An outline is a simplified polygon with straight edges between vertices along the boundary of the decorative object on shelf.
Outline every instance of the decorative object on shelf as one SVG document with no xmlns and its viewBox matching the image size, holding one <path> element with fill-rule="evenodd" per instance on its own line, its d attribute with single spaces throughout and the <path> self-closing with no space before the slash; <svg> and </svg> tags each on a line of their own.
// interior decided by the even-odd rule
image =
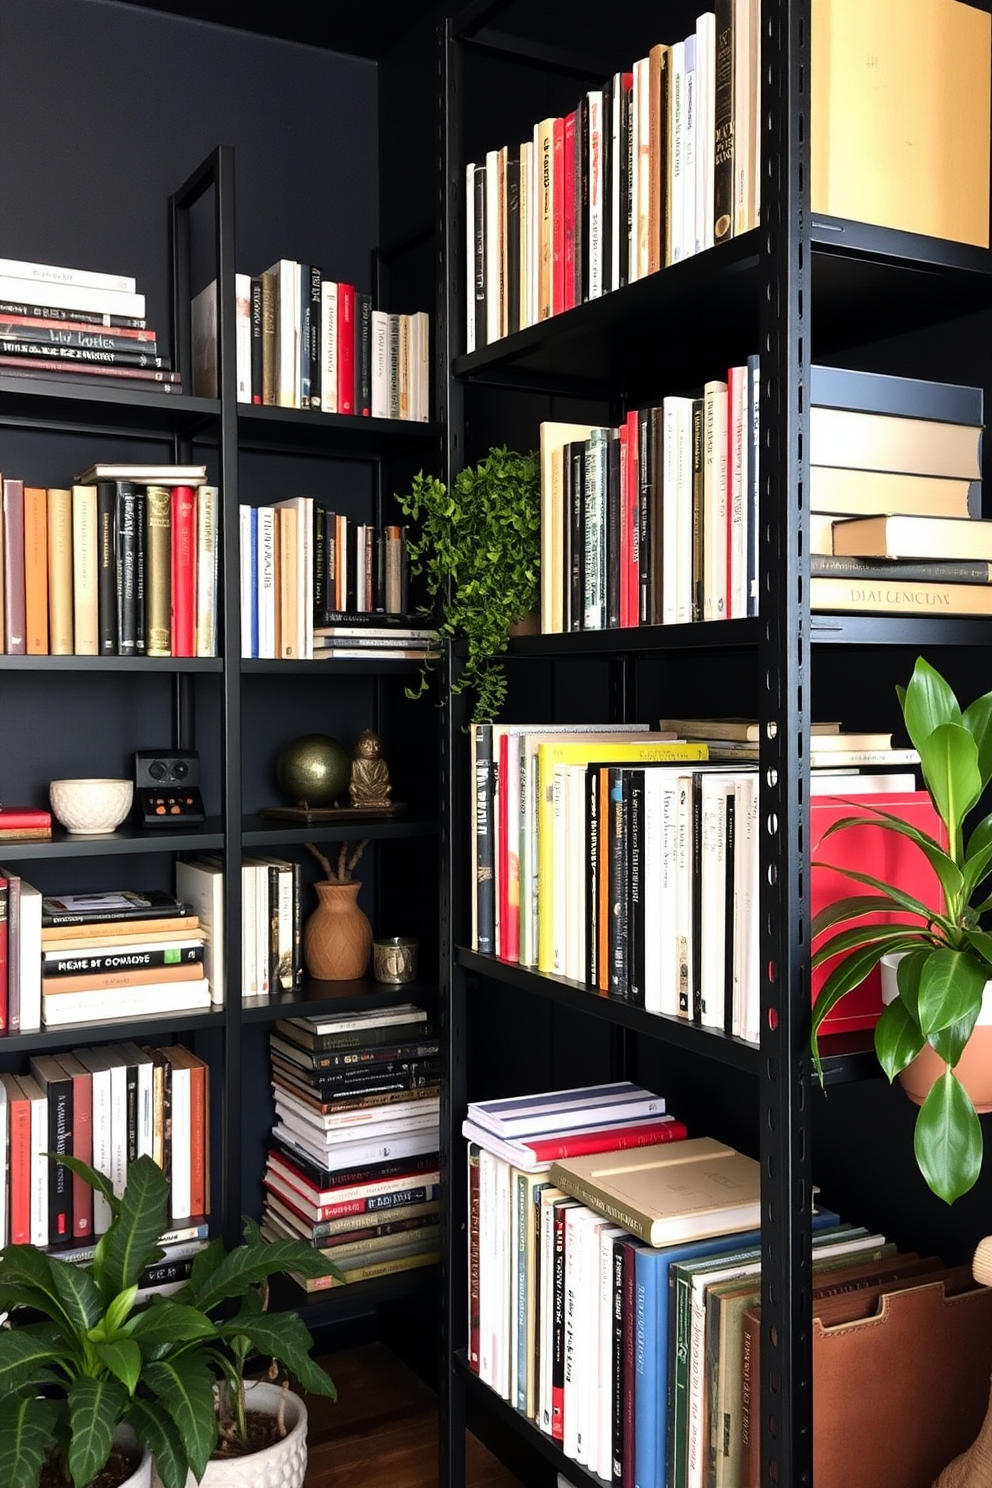
<svg viewBox="0 0 992 1488">
<path fill-rule="evenodd" d="M 860 814 L 836 821 L 824 835 L 867 822 L 910 839 L 928 859 L 940 882 L 939 904 L 925 903 L 874 877 L 846 869 L 847 875 L 876 892 L 836 901 L 813 919 L 812 936 L 833 931 L 812 955 L 813 968 L 840 954 L 814 1002 L 811 1039 L 813 1056 L 822 1081 L 818 1031 L 825 1017 L 887 955 L 900 957 L 896 974 L 898 995 L 885 1008 L 875 1027 L 875 1051 L 890 1082 L 926 1049 L 932 1050 L 936 1077 L 921 1105 L 915 1124 L 914 1149 L 918 1166 L 931 1189 L 949 1204 L 973 1187 L 982 1166 L 983 1138 L 974 1103 L 961 1078 L 961 1059 L 982 1011 L 986 985 L 992 975 L 992 935 L 981 926 L 992 900 L 984 891 L 992 863 L 992 813 L 983 817 L 965 838 L 964 821 L 982 797 L 992 777 L 992 692 L 979 697 L 964 711 L 946 680 L 921 657 L 917 661 L 908 687 L 896 689 L 909 737 L 919 753 L 925 786 L 947 832 L 947 851 L 933 837 L 865 801 Z M 922 917 L 916 923 L 857 924 L 859 917 L 878 910 Z"/>
<path fill-rule="evenodd" d="M 347 795 L 351 771 L 351 761 L 346 749 L 339 741 L 325 734 L 311 733 L 294 739 L 280 750 L 276 763 L 276 776 L 280 788 L 291 801 L 304 810 L 311 808 L 328 808 Z"/>
<path fill-rule="evenodd" d="M 410 982 L 416 979 L 419 941 L 415 938 L 397 936 L 375 937 L 372 944 L 373 974 L 376 982 L 396 984 Z"/>
<path fill-rule="evenodd" d="M 989 1408 L 978 1436 L 968 1449 L 949 1464 L 940 1474 L 932 1488 L 987 1488 L 992 1481 L 992 1395 L 990 1395 Z M 984 1286 L 992 1286 L 992 1235 L 979 1242 L 974 1255 L 972 1268 L 975 1281 Z"/>
<path fill-rule="evenodd" d="M 389 797 L 392 789 L 387 764 L 380 754 L 380 742 L 378 736 L 367 727 L 359 736 L 355 748 L 355 755 L 351 765 L 349 792 L 352 807 L 382 809 L 390 807 Z"/>
<path fill-rule="evenodd" d="M 343 842 L 340 847 L 337 868 L 311 842 L 305 845 L 321 865 L 326 877 L 315 882 L 319 903 L 306 922 L 303 935 L 304 960 L 311 976 L 321 980 L 353 980 L 363 977 L 368 967 L 372 941 L 371 924 L 356 900 L 362 884 L 352 879 L 352 873 L 367 845 L 363 839 L 352 852 L 351 843 Z"/>
<path fill-rule="evenodd" d="M 76 835 L 95 835 L 113 832 L 126 818 L 131 808 L 133 796 L 133 782 L 128 779 L 54 779 L 48 787 L 53 814 L 67 831 Z"/>
<path fill-rule="evenodd" d="M 0 1457 L 12 1465 L 18 1488 L 36 1488 L 49 1468 L 61 1469 L 65 1488 L 85 1488 L 108 1463 L 118 1425 L 130 1426 L 139 1442 L 152 1451 L 161 1488 L 187 1488 L 188 1476 L 201 1481 L 211 1455 L 247 1457 L 239 1482 L 267 1483 L 270 1479 L 254 1474 L 253 1450 L 272 1445 L 272 1426 L 259 1441 L 245 1366 L 250 1355 L 275 1356 L 305 1391 L 335 1397 L 333 1381 L 311 1358 L 312 1338 L 298 1314 L 266 1312 L 267 1278 L 288 1268 L 312 1276 L 341 1273 L 304 1241 L 263 1242 L 255 1222 L 245 1221 L 244 1241 L 229 1252 L 219 1237 L 197 1256 L 189 1279 L 177 1293 L 134 1304 L 140 1273 L 162 1254 L 157 1239 L 168 1227 L 169 1182 L 149 1155 L 130 1163 L 124 1193 L 117 1197 L 109 1180 L 76 1158 L 58 1159 L 107 1199 L 113 1218 L 101 1242 L 99 1263 L 76 1262 L 29 1245 L 7 1245 L 0 1253 L 0 1307 L 9 1312 L 8 1326 L 0 1333 Z M 30 1321 L 19 1327 L 23 1307 L 30 1307 Z M 45 1477 L 46 1486 L 60 1483 L 56 1475 Z M 277 1480 L 300 1485 L 302 1476 Z M 284 1422 L 278 1421 L 275 1436 L 284 1435 Z"/>
<path fill-rule="evenodd" d="M 441 637 L 467 642 L 467 658 L 452 691 L 474 691 L 473 721 L 494 721 L 506 696 L 506 678 L 498 656 L 506 647 L 512 627 L 537 609 L 540 596 L 540 472 L 537 454 L 513 452 L 505 447 L 490 448 L 488 456 L 457 474 L 450 490 L 442 480 L 418 472 L 408 493 L 397 498 L 405 515 L 418 525 L 409 542 L 410 572 L 424 576 Z M 420 696 L 427 688 L 428 674 L 425 668 L 419 689 L 407 695 Z"/>
<path fill-rule="evenodd" d="M 205 816 L 199 785 L 199 756 L 197 751 L 160 750 L 156 751 L 136 751 L 134 758 L 135 788 L 135 819 L 139 826 L 156 829 L 182 827 L 203 824 Z"/>
</svg>

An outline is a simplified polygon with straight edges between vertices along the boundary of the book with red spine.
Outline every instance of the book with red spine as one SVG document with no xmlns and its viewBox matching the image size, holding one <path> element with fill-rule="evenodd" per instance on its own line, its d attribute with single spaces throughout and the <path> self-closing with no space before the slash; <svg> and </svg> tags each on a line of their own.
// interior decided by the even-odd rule
<svg viewBox="0 0 992 1488">
<path fill-rule="evenodd" d="M 195 653 L 195 551 L 196 547 L 195 516 L 196 493 L 193 487 L 178 485 L 171 489 L 171 617 L 172 655 L 176 657 L 192 657 Z"/>
<path fill-rule="evenodd" d="M 629 557 L 626 573 L 626 621 L 621 616 L 621 625 L 637 626 L 639 622 L 640 588 L 640 542 L 641 520 L 640 506 L 639 413 L 633 408 L 626 416 L 627 437 L 626 450 L 626 471 L 623 492 L 625 521 L 630 533 Z"/>
<path fill-rule="evenodd" d="M 2 1074 L 0 1078 L 7 1091 L 8 1117 L 8 1191 L 9 1209 L 8 1242 L 12 1244 L 27 1244 L 30 1240 L 31 1153 L 31 1104 L 14 1075 Z"/>
<path fill-rule="evenodd" d="M 310 1223 L 364 1214 L 384 1214 L 393 1209 L 430 1201 L 440 1197 L 440 1182 L 437 1173 L 423 1175 L 423 1180 L 391 1192 L 346 1200 L 333 1204 L 320 1206 L 320 1215 L 311 1213 L 305 1202 L 299 1202 L 299 1196 L 286 1185 L 278 1187 L 269 1175 L 263 1176 L 263 1186 L 278 1196 L 286 1207 L 301 1220 Z"/>
<path fill-rule="evenodd" d="M 627 498 L 631 449 L 629 426 L 626 421 L 617 428 L 617 439 L 619 450 L 619 475 L 617 499 L 618 508 L 619 538 L 617 558 L 619 572 L 618 576 L 619 584 L 617 622 L 621 628 L 630 625 L 630 570 L 633 553 L 634 530 L 631 524 L 630 506 Z"/>
<path fill-rule="evenodd" d="M 562 287 L 562 309 L 566 310 L 575 306 L 575 264 L 577 227 L 575 157 L 576 147 L 576 110 L 564 116 L 563 126 L 562 175 L 562 212 L 564 229 Z"/>
<path fill-rule="evenodd" d="M 497 765 L 497 881 L 499 902 L 497 955 L 509 961 L 519 963 L 520 947 L 520 887 L 518 843 L 510 841 L 511 824 L 517 826 L 516 812 L 511 813 L 511 797 L 515 806 L 519 788 L 515 794 L 510 778 L 519 774 L 519 739 L 511 740 L 509 730 L 503 730 L 498 740 L 499 754 Z"/>
<path fill-rule="evenodd" d="M 355 309 L 356 293 L 355 286 L 345 283 L 338 283 L 337 339 L 338 353 L 338 393 L 337 410 L 338 414 L 355 415 Z"/>
<path fill-rule="evenodd" d="M 381 1200 L 386 1208 L 395 1207 L 394 1196 L 428 1184 L 437 1184 L 440 1180 L 440 1173 L 436 1161 L 434 1168 L 427 1172 L 409 1174 L 342 1189 L 322 1203 L 320 1193 L 284 1175 L 270 1162 L 265 1169 L 263 1180 L 265 1187 L 300 1214 L 313 1223 L 335 1218 L 348 1211 L 341 1207 L 356 1200 L 365 1203 Z"/>
<path fill-rule="evenodd" d="M 566 189 L 564 154 L 565 119 L 562 115 L 554 119 L 552 139 L 552 168 L 554 209 L 551 227 L 552 242 L 551 265 L 551 313 L 557 315 L 566 307 L 565 292 L 565 197 Z M 574 186 L 573 182 L 573 216 L 574 212 Z"/>
<path fill-rule="evenodd" d="M 466 1118 L 461 1127 L 463 1136 L 522 1171 L 542 1171 L 561 1158 L 606 1152 L 626 1150 L 666 1142 L 683 1140 L 688 1133 L 685 1124 L 674 1116 L 662 1115 L 644 1120 L 548 1133 L 537 1136 L 503 1139 L 493 1135 Z"/>
<path fill-rule="evenodd" d="M 15 840 L 46 839 L 51 837 L 52 827 L 52 817 L 50 812 L 42 808 L 9 806 L 0 808 L 0 840 Z"/>
<path fill-rule="evenodd" d="M 439 1165 L 437 1151 L 424 1153 L 361 1166 L 334 1170 L 320 1167 L 300 1152 L 292 1151 L 283 1143 L 275 1143 L 268 1151 L 267 1162 L 274 1171 L 281 1172 L 286 1179 L 305 1192 L 311 1193 L 318 1202 L 333 1202 L 341 1195 L 341 1191 L 363 1183 L 374 1183 L 405 1175 L 412 1176 L 435 1170 Z"/>
</svg>

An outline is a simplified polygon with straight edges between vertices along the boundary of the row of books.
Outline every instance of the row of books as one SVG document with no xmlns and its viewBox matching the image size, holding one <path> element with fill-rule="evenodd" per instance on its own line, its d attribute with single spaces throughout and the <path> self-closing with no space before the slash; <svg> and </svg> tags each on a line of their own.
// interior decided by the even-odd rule
<svg viewBox="0 0 992 1488">
<path fill-rule="evenodd" d="M 407 614 L 409 565 L 406 528 L 392 523 L 379 528 L 328 510 L 312 497 L 299 495 L 273 504 L 239 507 L 241 590 L 241 653 L 243 657 L 314 659 L 314 655 L 344 655 L 365 649 L 436 649 L 436 634 L 411 622 Z"/>
<path fill-rule="evenodd" d="M 71 382 L 112 378 L 117 385 L 181 392 L 181 379 L 145 321 L 145 296 L 137 291 L 134 277 L 3 258 L 0 262 L 0 369 L 4 376 L 49 377 Z"/>
<path fill-rule="evenodd" d="M 571 112 L 538 121 L 529 140 L 487 151 L 484 161 L 466 166 L 467 348 L 469 352 L 748 231 L 759 221 L 758 100 L 760 74 L 759 6 L 756 0 L 719 0 L 715 10 L 699 15 L 693 33 L 680 41 L 652 46 L 648 55 L 583 95 Z"/>
<path fill-rule="evenodd" d="M 372 309 L 372 297 L 348 283 L 331 280 L 318 266 L 282 259 L 258 276 L 235 275 L 237 401 L 340 414 L 425 421 L 429 418 L 430 321 L 427 312 L 393 313 Z M 215 280 L 194 297 L 191 306 L 195 394 L 217 397 L 217 293 Z"/>
<path fill-rule="evenodd" d="M 760 1481 L 761 1358 L 762 1342 L 759 1165 L 720 1141 L 687 1137 L 683 1124 L 670 1119 L 668 1138 L 642 1143 L 636 1120 L 612 1139 L 602 1120 L 619 1102 L 618 1086 L 603 1086 L 469 1106 L 466 1124 L 469 1181 L 469 1363 L 484 1382 L 560 1446 L 564 1454 L 615 1488 L 756 1488 Z M 832 1485 L 849 1482 L 853 1440 L 865 1481 L 925 1482 L 973 1437 L 986 1406 L 982 1380 L 968 1377 L 992 1308 L 992 1295 L 974 1283 L 969 1267 L 901 1251 L 885 1236 L 819 1205 L 812 1217 L 814 1437 L 815 1480 Z M 934 1440 L 934 1413 L 917 1411 L 912 1390 L 913 1339 L 929 1337 L 954 1380 L 941 1380 L 939 1440 Z M 498 1135 L 479 1118 L 479 1108 L 513 1116 L 516 1136 Z M 633 1086 L 622 1093 L 631 1110 L 652 1095 Z M 864 1379 L 885 1382 L 865 1392 Z"/>
<path fill-rule="evenodd" d="M 300 988 L 303 984 L 301 882 L 301 864 L 297 861 L 261 854 L 242 858 L 241 1000 Z M 207 938 L 206 973 L 215 1002 L 224 1000 L 226 971 L 223 928 L 225 862 L 220 853 L 202 853 L 176 863 L 176 882 L 178 898 L 197 916 Z"/>
<path fill-rule="evenodd" d="M 3 518 L 0 528 L 0 637 L 7 655 L 217 656 L 220 493 L 206 481 L 206 466 L 153 466 L 100 463 L 79 474 L 71 488 L 39 488 L 9 477 L 2 480 Z"/>
<path fill-rule="evenodd" d="M 661 719 L 659 729 L 577 725 L 572 730 L 536 725 L 475 725 L 470 766 L 474 791 L 472 947 L 664 1015 L 678 1016 L 751 1042 L 759 1040 L 758 884 L 759 876 L 757 725 L 746 720 Z M 837 723 L 815 724 L 811 760 L 811 839 L 817 846 L 831 820 L 854 813 L 850 798 L 867 796 L 931 832 L 939 827 L 924 793 L 915 791 L 916 750 L 892 747 L 891 734 L 843 731 Z M 840 865 L 876 865 L 878 874 L 916 893 L 925 862 L 912 848 L 879 865 L 880 834 L 864 827 L 832 842 L 829 860 Z M 814 879 L 816 908 L 855 890 L 840 872 Z M 881 1008 L 877 980 L 851 1015 L 846 1027 L 868 1027 Z M 856 773 L 863 767 L 887 766 L 885 773 Z"/>
<path fill-rule="evenodd" d="M 618 428 L 548 421 L 540 425 L 541 475 L 541 622 L 544 633 L 735 618 L 757 613 L 758 454 L 758 359 L 755 355 L 720 379 L 710 380 L 699 397 L 669 395 L 660 404 L 631 411 Z"/>
<path fill-rule="evenodd" d="M 109 1200 L 52 1157 L 59 1154 L 80 1158 L 108 1178 L 117 1197 L 124 1191 L 129 1163 L 148 1153 L 171 1181 L 170 1217 L 174 1225 L 186 1225 L 209 1214 L 209 1066 L 181 1044 L 150 1048 L 128 1041 L 103 1046 L 86 1046 L 57 1054 L 34 1054 L 23 1074 L 0 1074 L 0 1149 L 4 1160 L 6 1203 L 0 1203 L 3 1243 L 30 1243 L 44 1247 L 91 1243 L 108 1229 L 111 1213 Z M 200 1238 L 199 1233 L 175 1239 Z"/>
<path fill-rule="evenodd" d="M 265 1203 L 261 1231 L 267 1239 L 301 1238 L 324 1251 L 350 1283 L 435 1264 L 440 1250 L 440 1176 L 439 1137 L 440 1043 L 426 1010 L 408 1002 L 384 1008 L 277 1020 L 270 1038 L 275 1122 L 264 1173 Z M 307 1290 L 343 1284 L 330 1276 L 310 1280 L 294 1278 Z"/>
</svg>

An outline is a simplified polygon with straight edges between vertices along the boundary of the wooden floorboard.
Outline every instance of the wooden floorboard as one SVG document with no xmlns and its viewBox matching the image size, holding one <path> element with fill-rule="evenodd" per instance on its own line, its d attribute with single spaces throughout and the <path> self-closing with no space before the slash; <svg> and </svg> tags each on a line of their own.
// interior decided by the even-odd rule
<svg viewBox="0 0 992 1488">
<path fill-rule="evenodd" d="M 338 1388 L 337 1403 L 307 1396 L 309 1422 L 307 1488 L 437 1488 L 438 1421 L 436 1395 L 422 1380 L 383 1345 L 373 1343 L 320 1357 Z M 467 1440 L 467 1488 L 521 1488 L 517 1479 L 474 1438 Z"/>
</svg>

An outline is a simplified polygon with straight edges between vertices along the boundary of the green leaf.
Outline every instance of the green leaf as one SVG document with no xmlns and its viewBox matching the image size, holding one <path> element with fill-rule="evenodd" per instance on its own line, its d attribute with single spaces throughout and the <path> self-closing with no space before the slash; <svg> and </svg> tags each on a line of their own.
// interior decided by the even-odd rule
<svg viewBox="0 0 992 1488">
<path fill-rule="evenodd" d="M 115 1338 L 108 1342 L 98 1341 L 94 1345 L 96 1354 L 106 1369 L 124 1385 L 129 1394 L 133 1394 L 137 1386 L 143 1363 L 141 1350 L 138 1344 L 127 1338 Z"/>
<path fill-rule="evenodd" d="M 978 764 L 978 749 L 973 737 L 961 724 L 945 723 L 938 727 L 923 744 L 919 751 L 924 778 L 936 808 L 948 830 L 951 854 L 956 855 L 962 824 L 967 813 L 981 796 L 982 784 Z"/>
<path fill-rule="evenodd" d="M 992 777 L 992 691 L 974 700 L 964 711 L 963 722 L 975 739 L 978 750 L 978 760 L 983 792 Z"/>
<path fill-rule="evenodd" d="M 955 1075 L 948 1069 L 933 1085 L 918 1113 L 914 1134 L 914 1151 L 919 1168 L 932 1191 L 950 1205 L 974 1186 L 981 1168 L 982 1140 L 980 1124 L 972 1103 Z"/>
<path fill-rule="evenodd" d="M 842 873 L 848 878 L 879 890 L 888 895 L 893 902 L 893 907 L 921 916 L 922 920 L 943 925 L 945 919 L 934 912 L 933 908 L 896 887 L 868 875 L 847 867 L 842 868 L 837 865 L 815 862 L 813 868 L 829 868 L 835 872 Z"/>
<path fill-rule="evenodd" d="M 984 931 L 967 929 L 963 932 L 965 941 L 969 944 L 982 959 L 992 967 L 992 935 Z M 992 970 L 986 973 L 986 977 L 992 977 Z"/>
<path fill-rule="evenodd" d="M 115 1378 L 84 1378 L 73 1380 L 67 1396 L 70 1431 L 67 1458 L 67 1465 L 75 1488 L 85 1488 L 106 1463 L 112 1447 L 114 1433 L 127 1403 L 128 1395 L 123 1385 Z"/>
<path fill-rule="evenodd" d="M 146 1356 L 159 1345 L 190 1342 L 217 1336 L 215 1324 L 197 1308 L 178 1303 L 171 1298 L 160 1298 L 145 1310 L 132 1315 L 126 1326 L 127 1334 L 138 1342 Z"/>
<path fill-rule="evenodd" d="M 961 723 L 962 713 L 954 693 L 943 677 L 921 656 L 916 663 L 907 689 L 897 688 L 904 719 L 913 746 L 921 753 L 924 743 L 937 728 L 946 723 Z"/>
<path fill-rule="evenodd" d="M 44 1459 L 51 1446 L 57 1418 L 63 1408 L 58 1401 L 32 1396 L 5 1399 L 0 1414 L 0 1482 L 14 1488 L 37 1488 Z"/>
<path fill-rule="evenodd" d="M 169 1185 L 161 1168 L 145 1153 L 128 1166 L 127 1182 L 114 1223 L 104 1236 L 105 1250 L 103 1260 L 104 1286 L 110 1289 L 115 1296 L 137 1283 L 143 1269 L 151 1262 L 159 1248 L 158 1239 L 166 1227 L 168 1209 Z"/>
<path fill-rule="evenodd" d="M 278 1360 L 306 1392 L 336 1398 L 336 1389 L 328 1375 L 311 1357 L 313 1338 L 297 1313 L 255 1313 L 250 1310 L 243 1310 L 232 1319 L 219 1326 L 223 1336 L 232 1337 L 241 1334 L 249 1340 L 253 1351 Z"/>
<path fill-rule="evenodd" d="M 46 1383 L 59 1376 L 50 1371 L 57 1369 L 62 1359 L 71 1357 L 71 1345 L 57 1325 L 47 1321 L 11 1329 L 0 1330 L 0 1398 L 16 1393 L 26 1386 Z"/>
<path fill-rule="evenodd" d="M 82 1265 L 54 1263 L 51 1267 L 52 1284 L 61 1301 L 64 1313 L 74 1330 L 79 1333 L 85 1333 L 94 1325 L 101 1315 L 103 1305 L 99 1290 L 89 1272 Z"/>
<path fill-rule="evenodd" d="M 818 1075 L 822 1078 L 822 1066 L 820 1060 L 817 1037 L 819 1027 L 832 1008 L 850 991 L 861 983 L 878 962 L 886 949 L 884 945 L 869 945 L 851 953 L 849 957 L 832 969 L 816 997 L 812 1010 L 811 1048 Z"/>
<path fill-rule="evenodd" d="M 9 1245 L 0 1252 L 0 1308 L 24 1305 L 33 1306 L 68 1327 L 72 1328 L 72 1320 L 55 1280 L 56 1263 L 52 1258 L 33 1245 Z"/>
<path fill-rule="evenodd" d="M 877 894 L 853 896 L 837 900 L 825 906 L 812 918 L 810 936 L 814 940 L 827 929 L 836 924 L 865 915 L 878 912 L 898 912 L 901 907 L 888 895 Z M 916 930 L 923 927 L 913 926 Z"/>
<path fill-rule="evenodd" d="M 927 955 L 921 969 L 919 999 L 919 1021 L 922 1032 L 929 1040 L 937 1032 L 970 1017 L 973 1025 L 981 1006 L 986 979 L 985 970 L 969 954 L 941 948 Z"/>
<path fill-rule="evenodd" d="M 869 925 L 853 927 L 837 933 L 822 944 L 811 958 L 811 968 L 814 969 L 834 956 L 864 945 L 886 942 L 883 948 L 884 954 L 894 954 L 901 951 L 908 951 L 924 942 L 928 947 L 933 944 L 924 930 L 919 927 L 907 925 Z"/>
<path fill-rule="evenodd" d="M 256 1239 L 251 1243 L 251 1229 L 246 1225 L 249 1242 L 230 1251 L 207 1279 L 197 1276 L 194 1271 L 181 1295 L 183 1301 L 209 1311 L 225 1298 L 242 1296 L 247 1287 L 265 1281 L 274 1274 L 284 1271 L 295 1271 L 308 1277 L 334 1274 L 334 1268 L 319 1252 L 303 1241 L 287 1240 L 266 1242 Z"/>
<path fill-rule="evenodd" d="M 204 1360 L 188 1356 L 172 1360 L 160 1360 L 148 1366 L 145 1372 L 144 1381 L 171 1417 L 184 1442 L 190 1468 L 199 1481 L 216 1441 L 216 1417 L 214 1405 L 214 1377 Z"/>
<path fill-rule="evenodd" d="M 138 1289 L 135 1284 L 126 1288 L 112 1299 L 101 1322 L 96 1329 L 91 1330 L 91 1335 L 107 1342 L 117 1335 L 126 1322 L 133 1308 Z"/>
<path fill-rule="evenodd" d="M 875 1026 L 874 1039 L 876 1053 L 883 1070 L 890 1081 L 915 1058 L 926 1042 L 916 1022 L 901 999 L 897 998 L 885 1008 Z"/>
<path fill-rule="evenodd" d="M 156 1401 L 137 1398 L 130 1401 L 125 1418 L 135 1431 L 138 1438 L 155 1455 L 155 1469 L 163 1488 L 186 1488 L 188 1460 L 183 1439 L 167 1411 Z"/>
<path fill-rule="evenodd" d="M 894 814 L 875 806 L 866 800 L 862 809 L 871 815 L 846 817 L 830 825 L 824 832 L 821 841 L 837 830 L 857 826 L 875 826 L 902 836 L 913 842 L 927 858 L 936 873 L 947 898 L 951 900 L 961 892 L 962 884 L 961 868 L 955 859 L 949 855 L 936 839 Z"/>
<path fill-rule="evenodd" d="M 967 1016 L 929 1036 L 929 1042 L 940 1058 L 953 1070 L 959 1064 L 965 1047 L 972 1035 L 977 1017 L 977 1012 L 975 1016 Z"/>
</svg>

